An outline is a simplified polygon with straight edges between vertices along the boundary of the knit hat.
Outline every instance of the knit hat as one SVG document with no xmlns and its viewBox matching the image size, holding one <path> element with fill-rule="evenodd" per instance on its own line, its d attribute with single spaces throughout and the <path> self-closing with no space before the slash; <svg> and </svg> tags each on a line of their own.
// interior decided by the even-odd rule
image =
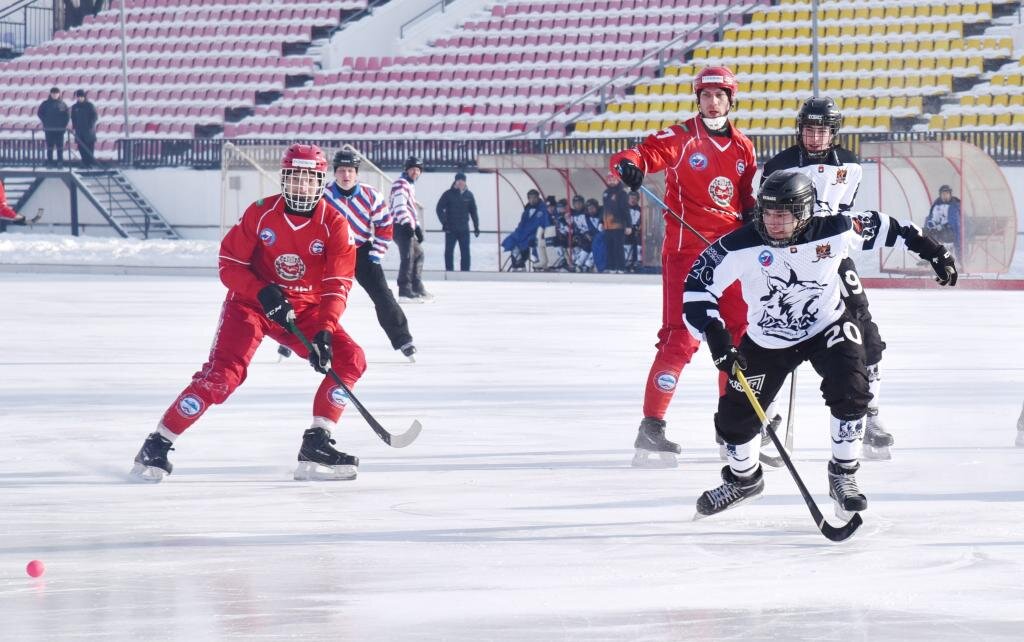
<svg viewBox="0 0 1024 642">
<path fill-rule="evenodd" d="M 454 180 L 457 181 L 461 180 L 466 182 L 467 178 L 466 176 L 463 172 L 459 172 L 455 174 Z"/>
<path fill-rule="evenodd" d="M 405 161 L 404 168 L 406 170 L 413 168 L 418 168 L 422 171 L 424 167 L 423 163 L 418 157 L 412 156 Z"/>
</svg>

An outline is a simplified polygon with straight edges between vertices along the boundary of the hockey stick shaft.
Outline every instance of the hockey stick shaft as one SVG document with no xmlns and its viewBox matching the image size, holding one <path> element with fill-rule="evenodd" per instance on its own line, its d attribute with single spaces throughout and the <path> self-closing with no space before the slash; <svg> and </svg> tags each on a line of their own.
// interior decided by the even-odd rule
<svg viewBox="0 0 1024 642">
<path fill-rule="evenodd" d="M 790 454 L 793 450 L 794 434 L 796 386 L 797 382 L 797 369 L 794 369 L 790 378 L 790 389 L 785 439 L 785 448 Z"/>
<path fill-rule="evenodd" d="M 677 221 L 702 241 L 709 247 L 712 243 L 674 211 L 659 197 L 651 190 L 642 184 L 638 189 L 651 199 L 673 217 Z"/>
<path fill-rule="evenodd" d="M 422 429 L 420 422 L 415 420 L 406 432 L 398 434 L 392 433 L 382 426 L 362 404 L 334 370 L 329 367 L 327 373 L 343 391 L 375 433 L 387 444 L 396 448 L 408 446 L 417 438 Z M 308 351 L 313 352 L 313 346 L 293 321 L 289 321 L 288 330 L 299 339 Z"/>
<path fill-rule="evenodd" d="M 830 525 L 825 519 L 802 480 L 774 430 L 768 423 L 767 428 L 768 433 L 796 484 L 817 526 L 824 536 L 832 541 L 842 541 L 852 536 L 862 522 L 859 513 L 855 513 L 849 522 L 838 528 Z M 741 385 L 751 405 L 762 424 L 766 423 L 765 413 L 754 393 L 741 370 L 737 367 L 732 372 Z"/>
</svg>

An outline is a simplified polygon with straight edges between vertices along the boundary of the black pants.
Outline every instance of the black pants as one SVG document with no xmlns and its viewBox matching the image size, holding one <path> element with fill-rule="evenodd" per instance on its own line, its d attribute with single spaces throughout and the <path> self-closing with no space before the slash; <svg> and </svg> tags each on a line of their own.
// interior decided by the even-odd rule
<svg viewBox="0 0 1024 642">
<path fill-rule="evenodd" d="M 839 275 L 843 286 L 841 292 L 847 311 L 857 323 L 863 336 L 867 365 L 876 365 L 881 361 L 882 353 L 886 346 L 882 339 L 877 325 L 872 319 L 866 294 L 856 269 L 855 262 L 849 256 L 840 262 Z"/>
<path fill-rule="evenodd" d="M 386 281 L 385 275 L 381 265 L 370 260 L 370 253 L 371 245 L 368 241 L 358 248 L 357 252 L 355 274 L 356 280 L 366 292 L 374 304 L 377 318 L 380 325 L 388 337 L 393 348 L 397 349 L 413 340 L 409 332 L 407 319 L 394 297 Z"/>
<path fill-rule="evenodd" d="M 454 249 L 457 242 L 459 246 L 460 258 L 460 271 L 470 271 L 470 241 L 469 230 L 463 231 L 445 231 L 445 243 L 444 258 L 446 271 L 454 271 Z"/>
<path fill-rule="evenodd" d="M 758 346 L 746 335 L 738 346 L 749 364 L 743 374 L 763 405 L 777 395 L 788 375 L 804 361 L 810 361 L 816 372 L 822 377 L 821 390 L 823 397 L 833 416 L 843 420 L 856 419 L 865 416 L 870 397 L 863 345 L 858 327 L 848 311 L 844 311 L 842 317 L 819 334 L 791 347 L 782 349 L 768 349 Z M 715 423 L 717 432 L 727 443 L 738 444 L 749 442 L 759 431 L 760 423 L 739 382 L 730 375 L 725 394 L 720 398 Z"/>
<path fill-rule="evenodd" d="M 94 153 L 95 149 L 96 137 L 93 133 L 76 133 L 75 136 L 78 149 L 82 162 L 82 167 L 92 167 L 95 163 L 95 158 Z"/>
<path fill-rule="evenodd" d="M 54 164 L 54 151 L 56 154 L 56 161 L 58 165 L 63 164 L 63 156 L 64 134 L 64 130 L 47 130 L 45 133 L 46 149 L 46 161 L 48 166 Z"/>
<path fill-rule="evenodd" d="M 625 241 L 625 233 L 623 229 L 609 229 L 605 231 L 605 247 L 607 260 L 606 267 L 606 271 L 625 271 L 624 243 Z"/>
<path fill-rule="evenodd" d="M 425 293 L 425 289 L 422 282 L 422 273 L 424 254 L 412 230 L 407 225 L 395 225 L 394 238 L 400 252 L 400 264 L 398 278 L 399 296 L 412 296 Z"/>
</svg>

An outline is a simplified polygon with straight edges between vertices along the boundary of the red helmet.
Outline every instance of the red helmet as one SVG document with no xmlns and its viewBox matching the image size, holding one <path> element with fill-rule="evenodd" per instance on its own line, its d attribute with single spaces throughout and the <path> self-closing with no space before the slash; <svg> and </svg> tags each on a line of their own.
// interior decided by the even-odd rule
<svg viewBox="0 0 1024 642">
<path fill-rule="evenodd" d="M 730 104 L 734 104 L 736 100 L 736 95 L 738 91 L 738 82 L 734 73 L 728 66 L 708 66 L 701 70 L 694 79 L 693 83 L 695 96 L 699 99 L 701 90 L 705 88 L 716 88 L 725 90 L 728 94 L 730 98 Z"/>
<path fill-rule="evenodd" d="M 295 212 L 305 212 L 311 210 L 321 198 L 326 184 L 328 163 L 323 151 L 317 145 L 292 144 L 284 154 L 281 167 L 281 185 L 282 195 L 288 207 Z"/>
</svg>

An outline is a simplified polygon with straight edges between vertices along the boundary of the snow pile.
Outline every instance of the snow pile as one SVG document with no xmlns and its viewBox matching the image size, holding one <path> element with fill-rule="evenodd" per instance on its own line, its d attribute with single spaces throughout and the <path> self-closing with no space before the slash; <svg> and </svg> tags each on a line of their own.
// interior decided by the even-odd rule
<svg viewBox="0 0 1024 642">
<path fill-rule="evenodd" d="M 199 240 L 147 240 L 112 238 L 62 236 L 38 234 L 0 234 L 0 264 L 11 265 L 41 264 L 46 265 L 100 265 L 216 268 L 219 241 Z"/>
</svg>

